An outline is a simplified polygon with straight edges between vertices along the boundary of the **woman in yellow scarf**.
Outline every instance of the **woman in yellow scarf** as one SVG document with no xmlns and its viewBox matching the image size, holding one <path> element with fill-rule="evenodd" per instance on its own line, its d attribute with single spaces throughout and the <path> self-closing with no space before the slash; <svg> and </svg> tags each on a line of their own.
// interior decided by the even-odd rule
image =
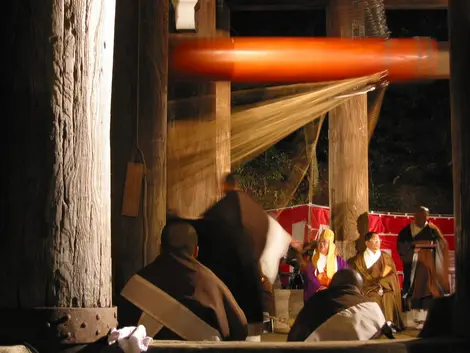
<svg viewBox="0 0 470 353">
<path fill-rule="evenodd" d="M 324 229 L 318 240 L 317 246 L 312 258 L 312 260 L 305 270 L 304 274 L 304 303 L 315 293 L 320 290 L 326 289 L 329 285 L 334 274 L 340 270 L 349 267 L 346 262 L 337 253 L 334 241 L 334 232 L 329 229 Z"/>
</svg>

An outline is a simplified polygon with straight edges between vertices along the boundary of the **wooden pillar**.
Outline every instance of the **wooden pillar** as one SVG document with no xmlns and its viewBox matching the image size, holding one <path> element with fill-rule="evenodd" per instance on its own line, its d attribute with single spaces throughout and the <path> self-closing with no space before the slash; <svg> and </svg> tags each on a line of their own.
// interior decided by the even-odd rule
<svg viewBox="0 0 470 353">
<path fill-rule="evenodd" d="M 368 230 L 369 191 L 368 186 L 368 135 L 367 112 L 367 95 L 360 95 L 355 97 L 333 110 L 329 114 L 329 202 L 331 213 L 331 226 L 335 234 L 337 246 L 342 256 L 347 259 L 356 254 L 356 250 L 363 248 L 363 237 Z M 359 37 L 364 35 L 364 29 L 363 12 L 358 3 L 350 0 L 331 0 L 327 9 L 327 17 L 328 35 L 338 37 Z"/>
<path fill-rule="evenodd" d="M 456 318 L 455 327 L 461 337 L 468 337 L 468 330 L 466 323 L 470 314 L 470 185 L 470 140 L 467 136 L 470 130 L 470 103 L 468 99 L 469 91 L 468 83 L 470 78 L 470 49 L 468 45 L 470 38 L 470 3 L 466 0 L 449 0 L 450 55 L 450 71 L 452 138 L 454 196 L 455 238 L 456 298 L 455 314 Z"/>
<path fill-rule="evenodd" d="M 221 192 L 219 185 L 223 174 L 230 170 L 230 140 L 228 139 L 230 126 L 230 88 L 229 83 L 201 82 L 178 82 L 170 77 L 170 87 L 169 92 L 172 103 L 172 110 L 169 117 L 168 136 L 168 185 L 167 204 L 168 208 L 183 217 L 196 218 L 217 200 L 218 196 Z M 196 21 L 197 31 L 196 36 L 205 37 L 214 37 L 218 35 L 227 35 L 229 23 L 229 12 L 226 4 L 215 0 L 199 0 L 196 10 Z M 220 19 L 221 30 L 216 31 L 216 3 L 220 3 L 225 14 Z M 175 34 L 174 39 L 181 35 Z"/>
<path fill-rule="evenodd" d="M 113 268 L 115 293 L 118 294 L 131 275 L 155 258 L 159 251 L 160 235 L 166 219 L 166 148 L 167 114 L 168 51 L 169 1 L 139 0 L 117 0 L 116 9 L 116 26 L 115 61 L 113 79 L 112 121 L 111 128 L 112 154 L 112 204 Z M 126 192 L 126 196 L 137 202 L 137 213 L 122 212 L 125 197 L 126 182 L 128 187 L 134 185 L 134 194 Z M 145 176 L 136 174 L 136 180 L 132 181 L 130 174 L 126 179 L 126 170 L 129 162 L 142 166 L 145 160 Z"/>
<path fill-rule="evenodd" d="M 231 171 L 231 96 L 231 81 L 226 82 L 216 82 L 216 169 L 217 195 L 219 197 L 223 196 L 223 186 L 222 182 L 227 174 Z M 217 36 L 230 37 L 230 9 L 225 1 L 219 1 L 217 7 L 216 30 Z"/>
<path fill-rule="evenodd" d="M 146 264 L 150 262 L 159 254 L 161 232 L 166 222 L 166 148 L 167 126 L 167 96 L 168 74 L 168 44 L 169 22 L 169 1 L 141 0 L 141 19 L 140 30 L 141 38 L 140 53 L 139 96 L 140 100 L 139 109 L 139 146 L 145 156 L 146 166 L 146 187 L 143 191 L 142 213 L 147 219 L 144 224 L 147 240 Z"/>
<path fill-rule="evenodd" d="M 107 335 L 109 328 L 116 325 L 116 309 L 112 308 L 110 196 L 110 112 L 113 57 L 115 0 L 99 0 L 64 2 L 46 0 L 40 1 L 13 1 L 8 8 L 13 11 L 4 17 L 11 21 L 9 38 L 4 48 L 13 61 L 5 80 L 11 89 L 9 101 L 15 105 L 8 128 L 2 130 L 9 143 L 5 155 L 9 156 L 6 188 L 2 188 L 2 206 L 0 260 L 0 343 L 10 340 L 31 343 L 41 351 L 56 352 L 60 344 L 87 344 Z M 88 325 L 79 332 L 82 321 Z"/>
</svg>

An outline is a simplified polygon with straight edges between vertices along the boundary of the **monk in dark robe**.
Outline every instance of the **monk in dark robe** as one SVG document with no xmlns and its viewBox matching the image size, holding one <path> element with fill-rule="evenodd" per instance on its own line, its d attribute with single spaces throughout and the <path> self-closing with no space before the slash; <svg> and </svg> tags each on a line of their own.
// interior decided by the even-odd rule
<svg viewBox="0 0 470 353">
<path fill-rule="evenodd" d="M 125 326 L 133 326 L 142 325 L 146 327 L 147 335 L 157 340 L 245 340 L 247 336 L 247 324 L 245 315 L 226 286 L 206 267 L 196 260 L 198 249 L 198 239 L 196 231 L 192 225 L 185 221 L 173 219 L 162 231 L 161 244 L 161 254 L 150 264 L 141 270 L 129 280 L 121 294 L 126 300 L 126 304 L 119 308 L 119 322 Z"/>
<path fill-rule="evenodd" d="M 238 189 L 235 177 L 231 174 L 226 177 L 224 185 L 225 196 L 206 211 L 202 220 L 193 221 L 198 232 L 200 249 L 198 260 L 213 271 L 228 287 L 247 317 L 249 328 L 249 335 L 248 340 L 259 341 L 263 330 L 264 314 L 267 308 L 265 291 L 263 287 L 263 278 L 269 279 L 273 284 L 272 271 L 262 271 L 263 259 L 268 242 L 268 236 L 273 225 L 278 227 L 285 233 L 277 222 L 271 218 L 261 206 L 246 193 Z M 287 244 L 281 245 L 286 247 L 283 254 L 279 253 L 273 257 L 275 266 L 267 266 L 274 270 L 274 279 L 277 274 L 280 259 L 287 251 L 292 238 L 288 235 Z"/>
<path fill-rule="evenodd" d="M 449 267 L 448 244 L 438 228 L 434 225 L 428 222 L 429 210 L 425 207 L 420 207 L 415 214 L 414 221 L 400 231 L 397 242 L 398 252 L 403 262 L 404 270 L 403 297 L 405 300 L 405 310 L 413 310 L 414 320 L 417 324 L 417 328 L 421 329 L 428 309 L 433 298 L 442 296 L 450 292 L 449 277 Z"/>
<path fill-rule="evenodd" d="M 334 341 L 367 340 L 380 337 L 386 325 L 386 321 L 381 309 L 378 304 L 362 294 L 363 281 L 359 273 L 352 269 L 344 269 L 336 272 L 328 288 L 313 294 L 299 313 L 288 335 L 287 341 Z"/>
<path fill-rule="evenodd" d="M 394 325 L 396 331 L 401 331 L 405 328 L 401 317 L 402 307 L 402 302 L 400 285 L 395 263 L 390 255 L 380 250 L 381 240 L 377 233 L 371 231 L 365 235 L 366 250 L 357 254 L 354 258 L 350 260 L 351 266 L 354 269 L 360 274 L 364 281 L 364 287 L 363 291 L 366 296 L 378 303 L 382 310 L 387 321 L 391 321 Z"/>
</svg>

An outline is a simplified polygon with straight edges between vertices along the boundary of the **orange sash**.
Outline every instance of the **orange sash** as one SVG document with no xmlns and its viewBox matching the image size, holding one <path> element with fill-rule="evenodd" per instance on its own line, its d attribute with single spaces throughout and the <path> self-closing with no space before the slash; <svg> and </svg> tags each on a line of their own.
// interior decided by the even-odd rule
<svg viewBox="0 0 470 353">
<path fill-rule="evenodd" d="M 317 275 L 317 278 L 321 286 L 328 287 L 330 285 L 331 279 L 327 276 L 326 271 Z"/>
</svg>

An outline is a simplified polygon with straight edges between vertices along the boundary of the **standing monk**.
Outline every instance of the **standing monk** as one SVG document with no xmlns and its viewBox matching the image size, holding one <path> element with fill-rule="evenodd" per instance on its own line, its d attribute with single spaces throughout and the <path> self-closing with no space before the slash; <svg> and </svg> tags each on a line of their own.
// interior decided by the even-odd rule
<svg viewBox="0 0 470 353">
<path fill-rule="evenodd" d="M 398 251 L 404 265 L 404 271 L 403 296 L 405 300 L 405 310 L 413 310 L 414 321 L 418 324 L 417 328 L 421 328 L 426 316 L 427 311 L 431 302 L 434 297 L 439 297 L 450 292 L 448 272 L 449 265 L 448 252 L 448 244 L 438 228 L 434 225 L 428 222 L 429 210 L 425 207 L 420 207 L 415 214 L 414 221 L 403 229 L 398 236 Z"/>
<path fill-rule="evenodd" d="M 363 291 L 366 296 L 378 303 L 382 310 L 387 321 L 393 322 L 397 331 L 403 330 L 404 326 L 401 316 L 402 306 L 400 285 L 395 264 L 391 256 L 380 250 L 381 240 L 377 233 L 370 232 L 365 235 L 366 250 L 356 255 L 350 262 L 353 268 L 360 274 L 364 281 L 364 287 Z"/>
<path fill-rule="evenodd" d="M 263 328 L 264 314 L 266 310 L 265 291 L 262 281 L 263 277 L 272 284 L 275 280 L 278 271 L 280 259 L 286 254 L 292 237 L 272 218 L 268 215 L 261 205 L 244 192 L 238 189 L 235 177 L 230 173 L 224 182 L 224 188 L 225 196 L 206 211 L 202 220 L 198 220 L 196 225 L 199 236 L 200 250 L 198 260 L 213 271 L 227 286 L 244 312 L 248 322 L 248 341 L 260 341 Z"/>
<path fill-rule="evenodd" d="M 307 302 L 310 297 L 315 293 L 320 290 L 326 289 L 329 285 L 335 273 L 340 270 L 348 268 L 347 263 L 338 254 L 334 242 L 334 232 L 329 229 L 325 229 L 321 234 L 318 240 L 317 247 L 313 254 L 311 262 L 307 266 L 303 274 L 304 276 L 304 302 Z"/>
</svg>

